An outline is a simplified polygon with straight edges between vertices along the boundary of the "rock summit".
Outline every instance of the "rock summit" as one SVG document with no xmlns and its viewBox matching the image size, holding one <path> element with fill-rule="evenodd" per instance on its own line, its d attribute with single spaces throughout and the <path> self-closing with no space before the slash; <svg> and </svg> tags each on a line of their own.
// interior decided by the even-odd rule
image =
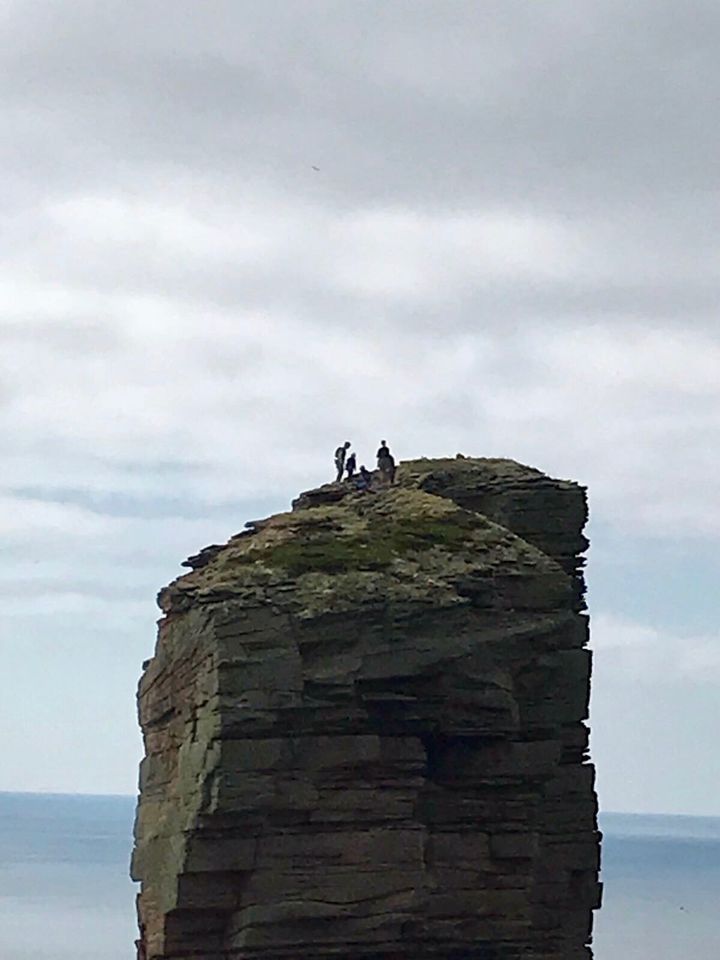
<svg viewBox="0 0 720 960">
<path fill-rule="evenodd" d="M 585 489 L 508 460 L 459 458 L 403 462 L 394 485 L 360 493 L 346 483 L 332 483 L 299 496 L 291 511 L 253 523 L 223 546 L 211 546 L 185 562 L 192 569 L 161 591 L 158 645 L 141 678 L 138 700 L 146 754 L 142 763 L 132 875 L 139 882 L 140 955 L 155 960 L 588 960 L 593 910 L 600 905 L 599 852 L 593 767 L 588 760 L 589 651 L 583 576 Z"/>
</svg>

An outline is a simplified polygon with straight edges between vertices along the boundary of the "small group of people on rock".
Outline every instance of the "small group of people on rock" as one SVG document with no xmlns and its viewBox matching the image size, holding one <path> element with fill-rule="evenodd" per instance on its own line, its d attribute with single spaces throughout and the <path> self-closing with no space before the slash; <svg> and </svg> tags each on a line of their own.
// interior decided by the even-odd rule
<svg viewBox="0 0 720 960">
<path fill-rule="evenodd" d="M 336 472 L 336 481 L 340 482 L 344 475 L 347 480 L 354 484 L 357 490 L 361 491 L 370 490 L 373 478 L 373 474 L 363 464 L 357 471 L 357 461 L 356 454 L 350 451 L 351 443 L 347 441 L 336 449 L 334 457 Z M 376 455 L 377 459 L 377 466 L 381 481 L 385 484 L 393 484 L 395 477 L 396 469 L 395 460 L 388 447 L 386 441 L 382 440 Z"/>
</svg>

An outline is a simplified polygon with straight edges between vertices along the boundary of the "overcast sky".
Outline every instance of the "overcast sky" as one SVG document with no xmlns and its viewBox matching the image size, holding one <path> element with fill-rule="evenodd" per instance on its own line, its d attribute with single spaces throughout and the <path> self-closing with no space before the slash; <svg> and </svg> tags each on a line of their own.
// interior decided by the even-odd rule
<svg viewBox="0 0 720 960">
<path fill-rule="evenodd" d="M 0 6 L 1 203 L 0 264 L 0 652 L 2 664 L 0 789 L 133 793 L 140 747 L 134 712 L 135 681 L 154 644 L 155 591 L 179 573 L 179 561 L 330 477 L 332 449 L 347 437 L 368 462 L 381 436 L 403 457 L 450 454 L 508 456 L 589 485 L 592 517 L 588 575 L 596 654 L 592 723 L 601 801 L 605 809 L 720 814 L 718 579 L 720 392 L 717 91 L 720 87 L 720 7 L 716 2 L 552 0 L 262 0 L 6 0 Z"/>
</svg>

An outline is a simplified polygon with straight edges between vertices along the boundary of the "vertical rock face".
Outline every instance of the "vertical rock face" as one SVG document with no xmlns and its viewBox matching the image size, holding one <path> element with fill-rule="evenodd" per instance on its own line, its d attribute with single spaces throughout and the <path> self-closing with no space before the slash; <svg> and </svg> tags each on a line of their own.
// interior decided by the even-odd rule
<svg viewBox="0 0 720 960">
<path fill-rule="evenodd" d="M 161 619 L 156 652 L 140 682 L 139 707 L 147 754 L 141 766 L 133 876 L 142 883 L 138 903 L 144 954 L 151 960 L 382 958 L 481 960 L 588 960 L 592 912 L 599 904 L 599 843 L 592 767 L 587 760 L 590 659 L 581 572 L 586 508 L 583 488 L 509 461 L 460 459 L 403 463 L 395 487 L 365 494 L 336 483 L 300 496 L 293 511 L 253 524 L 248 531 L 187 561 L 193 570 L 160 593 Z"/>
</svg>

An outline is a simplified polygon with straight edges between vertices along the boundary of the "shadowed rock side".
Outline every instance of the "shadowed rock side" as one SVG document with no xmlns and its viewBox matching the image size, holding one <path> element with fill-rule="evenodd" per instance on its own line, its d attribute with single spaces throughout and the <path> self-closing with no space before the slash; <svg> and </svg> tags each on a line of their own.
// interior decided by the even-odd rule
<svg viewBox="0 0 720 960">
<path fill-rule="evenodd" d="M 145 742 L 132 873 L 140 881 L 139 912 L 148 960 L 258 958 L 265 960 L 318 960 L 329 957 L 486 960 L 588 960 L 592 912 L 599 904 L 597 827 L 593 767 L 586 761 L 590 660 L 579 553 L 586 548 L 584 489 L 509 461 L 464 459 L 405 463 L 393 488 L 361 495 L 338 483 L 301 495 L 293 511 L 254 523 L 247 531 L 190 559 L 192 571 L 161 591 L 158 647 L 140 682 L 139 707 Z"/>
</svg>

